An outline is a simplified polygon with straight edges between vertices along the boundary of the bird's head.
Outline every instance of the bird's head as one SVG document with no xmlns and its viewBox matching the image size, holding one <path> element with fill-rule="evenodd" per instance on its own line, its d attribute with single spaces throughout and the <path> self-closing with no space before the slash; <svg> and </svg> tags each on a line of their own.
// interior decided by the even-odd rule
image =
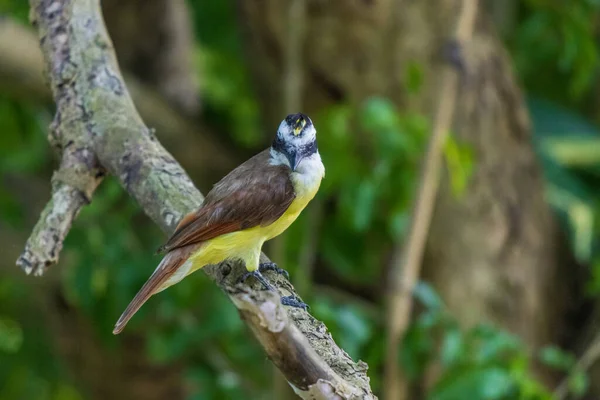
<svg viewBox="0 0 600 400">
<path fill-rule="evenodd" d="M 287 163 L 292 170 L 296 170 L 301 161 L 317 152 L 316 130 L 310 118 L 307 115 L 300 113 L 288 115 L 281 123 L 278 129 L 277 134 L 272 144 L 272 148 L 276 156 L 280 155 L 284 156 Z"/>
</svg>

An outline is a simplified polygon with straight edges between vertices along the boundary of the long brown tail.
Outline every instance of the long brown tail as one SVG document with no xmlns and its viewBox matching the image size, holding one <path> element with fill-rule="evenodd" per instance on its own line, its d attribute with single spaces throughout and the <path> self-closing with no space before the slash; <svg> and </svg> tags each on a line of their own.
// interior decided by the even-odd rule
<svg viewBox="0 0 600 400">
<path fill-rule="evenodd" d="M 189 246 L 181 248 L 177 248 L 166 254 L 162 261 L 151 276 L 142 287 L 127 307 L 115 325 L 113 330 L 113 334 L 119 334 L 133 316 L 150 297 L 160 291 L 162 286 L 173 274 L 180 267 L 185 263 L 191 253 L 197 246 Z"/>
</svg>

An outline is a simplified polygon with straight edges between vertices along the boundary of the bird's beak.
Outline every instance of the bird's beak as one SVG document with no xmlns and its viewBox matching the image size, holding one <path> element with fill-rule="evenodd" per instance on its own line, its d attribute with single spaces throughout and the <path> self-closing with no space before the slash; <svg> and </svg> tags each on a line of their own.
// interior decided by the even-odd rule
<svg viewBox="0 0 600 400">
<path fill-rule="evenodd" d="M 305 157 L 296 153 L 294 153 L 289 155 L 288 156 L 288 160 L 289 160 L 292 171 L 295 171 L 299 164 L 302 160 Z"/>
</svg>

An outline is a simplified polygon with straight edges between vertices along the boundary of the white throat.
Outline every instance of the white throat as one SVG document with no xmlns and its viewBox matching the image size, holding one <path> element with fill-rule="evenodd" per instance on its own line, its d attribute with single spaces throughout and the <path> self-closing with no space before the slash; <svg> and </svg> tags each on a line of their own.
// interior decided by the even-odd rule
<svg viewBox="0 0 600 400">
<path fill-rule="evenodd" d="M 324 177 L 324 169 L 319 152 L 317 151 L 311 155 L 302 159 L 293 173 L 305 174 L 309 174 L 315 172 L 321 172 Z M 287 157 L 282 153 L 272 148 L 270 150 L 270 158 L 269 163 L 274 166 L 281 165 L 285 165 L 291 169 L 292 167 Z"/>
<path fill-rule="evenodd" d="M 325 169 L 318 151 L 310 156 L 302 160 L 298 165 L 295 171 L 291 172 L 291 179 L 293 183 L 296 196 L 301 198 L 305 196 L 313 196 L 318 188 L 325 174 Z"/>
<path fill-rule="evenodd" d="M 317 151 L 311 155 L 301 160 L 296 169 L 293 173 L 304 175 L 317 175 L 321 179 L 324 175 L 324 166 L 321 159 L 319 152 Z M 289 160 L 288 163 L 289 166 Z"/>
<path fill-rule="evenodd" d="M 310 191 L 315 185 L 319 185 L 321 180 L 325 175 L 325 169 L 318 151 L 301 160 L 295 171 L 290 172 L 296 191 Z M 289 161 L 285 155 L 271 148 L 270 153 L 270 165 L 284 165 L 291 168 Z"/>
</svg>

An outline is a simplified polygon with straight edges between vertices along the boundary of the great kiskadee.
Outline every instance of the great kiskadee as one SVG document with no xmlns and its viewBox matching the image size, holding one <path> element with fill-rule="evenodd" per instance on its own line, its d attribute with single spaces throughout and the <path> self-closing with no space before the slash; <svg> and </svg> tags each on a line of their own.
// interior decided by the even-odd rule
<svg viewBox="0 0 600 400">
<path fill-rule="evenodd" d="M 240 282 L 252 275 L 270 290 L 276 290 L 263 276 L 260 272 L 269 269 L 288 274 L 272 263 L 260 264 L 259 259 L 264 242 L 275 237 L 288 228 L 317 192 L 325 172 L 317 146 L 315 127 L 308 116 L 299 113 L 289 115 L 282 121 L 270 148 L 261 152 L 237 167 L 216 184 L 206 197 L 199 209 L 184 216 L 167 242 L 158 250 L 167 252 L 159 265 L 128 306 L 116 324 L 113 333 L 119 334 L 131 318 L 151 296 L 179 282 L 188 275 L 204 266 L 237 259 L 243 261 L 248 272 L 241 277 Z M 282 304 L 299 307 L 307 307 L 294 297 L 282 297 Z"/>
</svg>

